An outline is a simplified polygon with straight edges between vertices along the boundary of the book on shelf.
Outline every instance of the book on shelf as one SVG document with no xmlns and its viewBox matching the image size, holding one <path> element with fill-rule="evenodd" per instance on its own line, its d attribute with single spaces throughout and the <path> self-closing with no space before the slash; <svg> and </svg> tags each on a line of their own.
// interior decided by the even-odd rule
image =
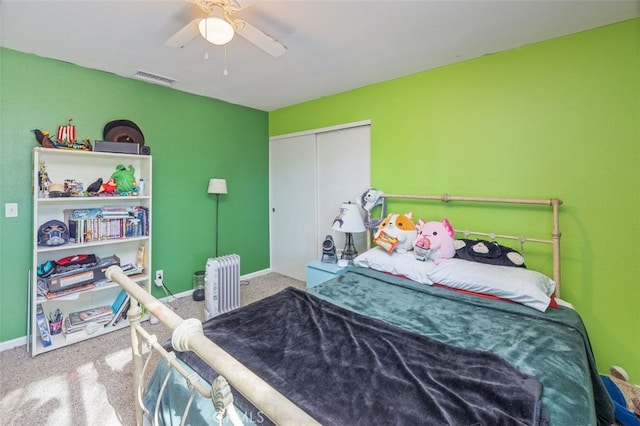
<svg viewBox="0 0 640 426">
<path fill-rule="evenodd" d="M 85 209 L 68 209 L 64 210 L 65 219 L 67 220 L 71 219 L 72 220 L 81 220 L 97 218 L 101 215 L 102 209 L 98 208 L 89 208 Z"/>
<path fill-rule="evenodd" d="M 126 264 L 120 266 L 122 270 L 125 275 L 130 276 L 143 273 L 144 272 L 144 268 L 140 268 L 130 263 Z"/>
<path fill-rule="evenodd" d="M 129 297 L 127 297 L 127 299 L 125 303 L 120 310 L 108 324 L 112 326 L 114 326 L 118 324 L 120 320 L 121 320 L 127 317 L 127 315 L 130 305 L 131 302 Z M 106 324 L 105 327 L 107 326 Z"/>
<path fill-rule="evenodd" d="M 130 212 L 131 208 L 119 206 L 113 207 L 103 207 L 102 209 L 101 216 L 104 218 L 126 218 L 130 216 Z"/>
<path fill-rule="evenodd" d="M 121 289 L 118 295 L 111 306 L 111 308 L 114 314 L 116 314 L 122 307 L 126 302 L 128 296 L 127 292 L 123 289 Z"/>
<path fill-rule="evenodd" d="M 114 326 L 125 316 L 127 311 L 130 304 L 130 297 L 128 293 L 123 289 L 122 289 L 111 306 L 111 309 L 113 313 L 113 317 L 104 327 Z"/>
<path fill-rule="evenodd" d="M 48 287 L 47 286 L 46 293 L 44 293 L 44 297 L 48 300 L 59 298 L 75 293 L 80 292 L 91 289 L 96 287 L 96 283 L 88 283 L 90 284 L 85 284 L 81 286 L 67 289 L 52 293 L 48 291 Z M 40 298 L 42 294 L 38 293 L 38 298 Z"/>
<path fill-rule="evenodd" d="M 36 316 L 37 324 L 42 343 L 44 347 L 52 346 L 52 342 L 49 327 L 49 322 L 47 317 L 44 312 L 42 305 L 38 302 L 36 309 Z"/>
</svg>

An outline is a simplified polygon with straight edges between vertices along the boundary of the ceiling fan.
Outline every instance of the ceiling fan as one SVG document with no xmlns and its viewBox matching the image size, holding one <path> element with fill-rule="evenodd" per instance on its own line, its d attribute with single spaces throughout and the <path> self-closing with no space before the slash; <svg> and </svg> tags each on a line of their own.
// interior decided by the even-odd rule
<svg viewBox="0 0 640 426">
<path fill-rule="evenodd" d="M 200 35 L 210 42 L 217 45 L 223 45 L 229 42 L 236 33 L 274 57 L 278 57 L 285 53 L 287 48 L 279 42 L 242 19 L 234 19 L 232 15 L 243 9 L 236 0 L 185 0 L 195 4 L 207 14 L 203 17 L 194 19 L 167 40 L 164 44 L 169 47 L 183 47 L 197 36 Z"/>
</svg>

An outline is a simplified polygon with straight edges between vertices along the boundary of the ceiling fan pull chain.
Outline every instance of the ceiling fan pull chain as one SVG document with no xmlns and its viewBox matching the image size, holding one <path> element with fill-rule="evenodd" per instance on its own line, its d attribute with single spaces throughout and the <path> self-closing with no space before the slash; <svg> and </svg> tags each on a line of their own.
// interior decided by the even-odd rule
<svg viewBox="0 0 640 426">
<path fill-rule="evenodd" d="M 228 75 L 227 66 L 227 47 L 228 46 L 224 45 L 224 69 L 223 74 L 224 76 Z"/>
<path fill-rule="evenodd" d="M 205 49 L 204 58 L 206 60 L 208 60 L 209 57 L 208 52 L 208 47 L 209 46 L 205 45 Z M 207 39 L 208 25 L 205 25 L 205 39 Z"/>
</svg>

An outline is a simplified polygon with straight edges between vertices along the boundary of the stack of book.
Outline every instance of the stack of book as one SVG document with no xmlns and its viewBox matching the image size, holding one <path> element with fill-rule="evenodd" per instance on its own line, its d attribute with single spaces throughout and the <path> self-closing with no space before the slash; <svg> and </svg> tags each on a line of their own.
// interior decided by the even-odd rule
<svg viewBox="0 0 640 426">
<path fill-rule="evenodd" d="M 144 268 L 140 268 L 130 263 L 128 263 L 120 266 L 122 270 L 125 275 L 130 276 L 140 274 L 144 272 Z"/>
<path fill-rule="evenodd" d="M 102 218 L 108 219 L 125 218 L 129 217 L 129 207 L 113 206 L 115 207 L 103 207 L 101 210 L 101 214 Z"/>
<path fill-rule="evenodd" d="M 130 297 L 125 290 L 121 290 L 112 305 L 106 305 L 69 314 L 65 319 L 65 323 L 63 328 L 66 336 L 70 335 L 83 330 L 90 333 L 100 326 L 109 327 L 117 325 L 121 320 L 125 318 L 130 305 Z"/>
<path fill-rule="evenodd" d="M 70 313 L 65 319 L 64 327 L 63 327 L 65 335 L 69 335 L 83 330 L 90 331 L 88 329 L 110 323 L 115 315 L 110 305 L 105 305 L 77 312 Z"/>
<path fill-rule="evenodd" d="M 113 239 L 118 239 L 144 236 L 148 235 L 148 209 L 140 206 L 134 207 L 110 207 L 83 209 L 66 209 L 64 212 L 65 220 L 68 224 L 69 230 L 69 236 L 72 241 L 78 243 L 82 243 Z"/>
</svg>

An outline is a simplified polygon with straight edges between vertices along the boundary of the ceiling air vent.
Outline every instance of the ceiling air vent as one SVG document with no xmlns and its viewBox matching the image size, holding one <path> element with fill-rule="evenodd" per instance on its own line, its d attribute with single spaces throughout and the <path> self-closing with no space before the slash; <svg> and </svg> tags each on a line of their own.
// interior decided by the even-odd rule
<svg viewBox="0 0 640 426">
<path fill-rule="evenodd" d="M 161 76 L 147 72 L 143 71 L 137 71 L 134 75 L 134 77 L 139 79 L 158 84 L 166 86 L 173 86 L 177 80 L 166 77 Z"/>
</svg>

